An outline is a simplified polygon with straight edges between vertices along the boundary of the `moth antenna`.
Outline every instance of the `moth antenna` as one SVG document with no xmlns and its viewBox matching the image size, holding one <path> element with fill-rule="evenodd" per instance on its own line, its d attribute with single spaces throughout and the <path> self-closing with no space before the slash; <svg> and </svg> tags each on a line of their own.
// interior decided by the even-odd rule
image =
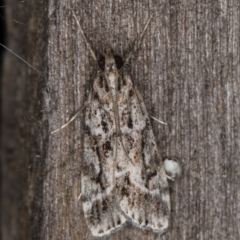
<svg viewBox="0 0 240 240">
<path fill-rule="evenodd" d="M 141 34 L 139 39 L 137 41 L 133 48 L 128 55 L 124 63 L 125 64 L 127 64 L 131 57 L 132 57 L 133 53 L 137 51 L 144 35 L 148 26 L 150 22 L 153 17 L 152 15 L 151 15 L 148 20 L 147 23 L 146 23 L 144 28 Z"/>
<path fill-rule="evenodd" d="M 87 47 L 89 50 L 94 60 L 97 62 L 97 58 L 93 50 L 94 49 L 92 49 L 90 44 L 86 38 L 82 28 L 79 21 L 78 20 L 76 15 L 73 9 L 72 12 L 72 13 L 74 17 L 79 28 L 84 40 L 86 43 Z"/>
<path fill-rule="evenodd" d="M 152 116 L 150 116 L 151 118 L 158 122 L 162 124 L 167 125 L 167 123 L 159 120 L 159 119 L 156 118 Z"/>
<path fill-rule="evenodd" d="M 25 63 L 30 67 L 36 71 L 39 72 L 39 71 L 25 60 L 21 57 L 15 53 L 10 49 L 4 45 L 0 43 L 0 47 L 1 46 L 10 52 L 18 58 Z"/>
</svg>

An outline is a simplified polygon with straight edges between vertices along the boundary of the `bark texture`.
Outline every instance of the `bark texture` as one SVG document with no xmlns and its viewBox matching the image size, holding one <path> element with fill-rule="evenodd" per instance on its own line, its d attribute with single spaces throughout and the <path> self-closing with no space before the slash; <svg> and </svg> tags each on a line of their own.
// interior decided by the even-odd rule
<svg viewBox="0 0 240 240">
<path fill-rule="evenodd" d="M 240 79 L 240 8 L 238 0 L 186 1 L 160 0 L 144 1 L 91 1 L 50 0 L 44 5 L 38 1 L 25 2 L 20 7 L 10 0 L 7 11 L 8 29 L 8 46 L 40 70 L 38 74 L 8 53 L 5 54 L 3 78 L 2 171 L 3 182 L 2 193 L 2 229 L 3 239 L 94 239 L 84 221 L 81 204 L 78 198 L 80 191 L 80 177 L 83 152 L 84 114 L 80 114 L 79 118 L 65 129 L 53 135 L 49 133 L 60 127 L 83 106 L 90 86 L 97 71 L 97 66 L 90 54 L 72 15 L 71 8 L 76 12 L 87 38 L 99 57 L 107 43 L 111 44 L 118 55 L 125 56 L 130 50 L 148 18 L 152 13 L 153 19 L 145 35 L 138 53 L 131 61 L 131 76 L 143 96 L 150 115 L 168 123 L 168 127 L 153 122 L 154 131 L 163 157 L 176 157 L 183 168 L 182 179 L 170 185 L 172 207 L 170 227 L 164 235 L 142 231 L 132 226 L 128 226 L 106 238 L 110 240 L 131 239 L 186 239 L 190 240 L 221 239 L 240 240 Z M 13 24 L 15 18 L 26 25 Z"/>
</svg>

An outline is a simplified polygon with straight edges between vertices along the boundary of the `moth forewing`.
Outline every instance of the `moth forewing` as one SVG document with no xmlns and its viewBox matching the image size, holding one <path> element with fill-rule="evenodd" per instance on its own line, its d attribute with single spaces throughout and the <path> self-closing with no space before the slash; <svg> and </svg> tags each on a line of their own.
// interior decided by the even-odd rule
<svg viewBox="0 0 240 240">
<path fill-rule="evenodd" d="M 126 222 L 130 222 L 142 229 L 150 229 L 156 232 L 163 232 L 168 227 L 168 223 L 170 211 L 170 203 L 167 179 L 165 172 L 162 165 L 158 165 L 160 156 L 158 150 L 148 114 L 145 105 L 141 96 L 137 89 L 133 85 L 131 78 L 124 69 L 124 61 L 118 56 L 114 55 L 113 49 L 109 46 L 107 45 L 104 56 L 98 61 L 100 70 L 93 82 L 93 86 L 88 97 L 86 107 L 84 149 L 84 155 L 81 184 L 82 186 L 82 200 L 84 215 L 88 226 L 94 236 L 100 237 L 111 233 L 122 227 Z M 75 14 L 73 13 L 85 41 L 92 54 L 93 58 L 96 60 L 95 54 L 88 43 Z M 132 50 L 127 57 L 125 63 L 132 57 Z M 140 38 L 146 30 L 151 18 L 150 18 L 145 26 L 144 30 Z"/>
</svg>

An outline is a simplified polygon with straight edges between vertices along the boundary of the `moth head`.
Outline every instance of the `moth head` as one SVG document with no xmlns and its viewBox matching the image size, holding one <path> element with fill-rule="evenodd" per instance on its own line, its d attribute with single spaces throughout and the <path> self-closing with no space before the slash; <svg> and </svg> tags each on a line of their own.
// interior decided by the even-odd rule
<svg viewBox="0 0 240 240">
<path fill-rule="evenodd" d="M 101 57 L 98 61 L 99 68 L 103 71 L 114 71 L 121 68 L 123 65 L 123 61 L 121 57 L 117 55 L 114 55 L 114 53 L 112 47 L 109 45 L 107 45 L 104 52 L 104 56 Z"/>
<path fill-rule="evenodd" d="M 110 59 L 110 58 L 114 57 L 114 53 L 112 47 L 109 45 L 108 44 L 105 48 L 104 55 L 105 53 L 105 57 Z"/>
</svg>

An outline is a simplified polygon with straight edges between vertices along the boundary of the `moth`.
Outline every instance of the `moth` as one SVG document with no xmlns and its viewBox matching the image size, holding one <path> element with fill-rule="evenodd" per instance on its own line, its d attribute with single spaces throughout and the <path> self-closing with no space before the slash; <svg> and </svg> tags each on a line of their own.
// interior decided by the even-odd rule
<svg viewBox="0 0 240 240">
<path fill-rule="evenodd" d="M 166 175 L 157 146 L 148 114 L 142 96 L 134 85 L 130 77 L 125 70 L 125 65 L 132 56 L 132 52 L 129 53 L 125 60 L 114 54 L 113 50 L 111 46 L 107 46 L 103 57 L 99 59 L 98 64 L 100 70 L 95 79 L 87 100 L 85 118 L 84 153 L 84 158 L 82 167 L 81 186 L 81 197 L 85 219 L 88 226 L 94 236 L 101 237 L 110 234 L 119 229 L 128 222 L 142 229 L 146 229 L 151 230 L 157 233 L 161 233 L 167 230 L 170 212 L 170 204 L 169 189 Z M 97 57 L 87 41 L 80 24 L 74 12 L 73 15 L 84 39 L 95 61 L 97 61 Z M 138 43 L 139 44 L 151 19 L 151 17 L 145 26 Z"/>
</svg>

